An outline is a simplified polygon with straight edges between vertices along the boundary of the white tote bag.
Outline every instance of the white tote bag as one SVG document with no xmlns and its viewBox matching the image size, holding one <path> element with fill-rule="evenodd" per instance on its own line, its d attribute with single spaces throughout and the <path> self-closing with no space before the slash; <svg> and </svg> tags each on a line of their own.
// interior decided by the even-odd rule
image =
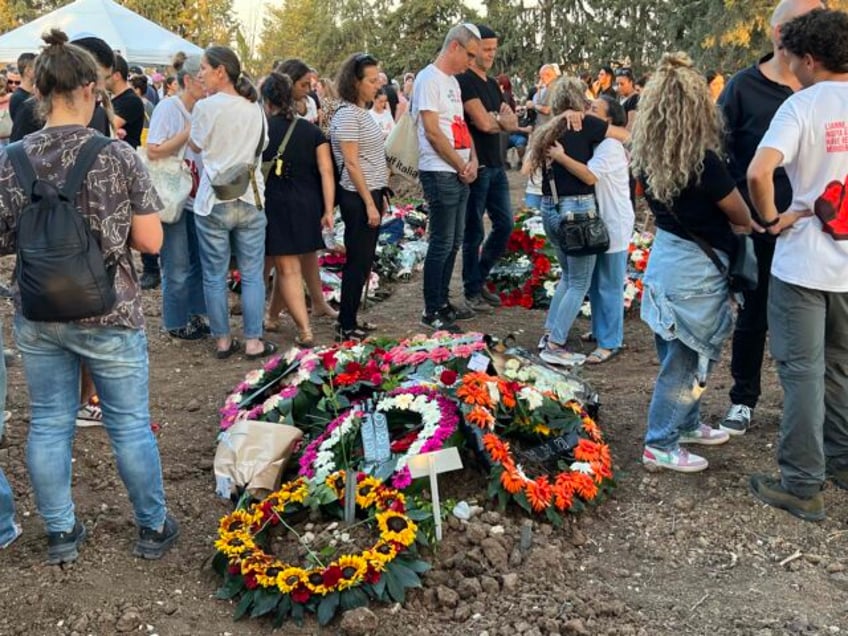
<svg viewBox="0 0 848 636">
<path fill-rule="evenodd" d="M 417 119 L 413 117 L 411 113 L 407 112 L 400 118 L 387 138 L 385 144 L 386 158 L 391 172 L 411 181 L 417 182 L 419 173 L 418 166 L 419 150 L 417 130 Z"/>
<path fill-rule="evenodd" d="M 178 222 L 182 217 L 184 207 L 192 189 L 192 177 L 190 168 L 184 161 L 182 152 L 179 156 L 171 156 L 157 160 L 151 160 L 147 155 L 146 148 L 140 146 L 137 151 L 148 171 L 154 186 L 165 207 L 160 212 L 161 222 L 170 224 Z"/>
</svg>

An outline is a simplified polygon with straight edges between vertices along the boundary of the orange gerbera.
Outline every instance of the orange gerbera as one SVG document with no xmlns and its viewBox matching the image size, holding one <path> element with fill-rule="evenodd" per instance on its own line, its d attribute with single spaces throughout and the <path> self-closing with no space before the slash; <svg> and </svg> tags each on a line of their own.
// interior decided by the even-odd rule
<svg viewBox="0 0 848 636">
<path fill-rule="evenodd" d="M 509 383 L 499 379 L 498 382 L 498 389 L 501 396 L 501 403 L 508 409 L 514 409 L 516 405 L 516 401 L 515 394 Z"/>
<path fill-rule="evenodd" d="M 493 461 L 498 463 L 502 463 L 509 458 L 509 445 L 500 439 L 497 435 L 491 434 L 487 434 L 483 436 L 483 445 Z"/>
<path fill-rule="evenodd" d="M 502 485 L 507 492 L 514 495 L 521 491 L 524 486 L 525 482 L 519 473 L 512 467 L 504 466 L 504 470 L 501 474 L 500 479 Z"/>
<path fill-rule="evenodd" d="M 574 456 L 577 460 L 589 462 L 600 460 L 600 444 L 584 438 L 581 438 L 574 450 Z"/>
<path fill-rule="evenodd" d="M 558 480 L 553 488 L 554 502 L 555 507 L 560 511 L 565 511 L 572 507 L 573 501 L 573 496 L 571 490 Z"/>
<path fill-rule="evenodd" d="M 601 461 L 591 461 L 590 464 L 594 473 L 594 478 L 597 483 L 601 483 L 605 479 L 612 478 L 613 474 L 610 466 Z"/>
<path fill-rule="evenodd" d="M 541 476 L 533 480 L 527 482 L 526 487 L 527 498 L 534 512 L 541 512 L 550 506 L 553 498 L 553 489 L 546 476 Z"/>
<path fill-rule="evenodd" d="M 487 374 L 478 372 L 465 374 L 462 379 L 462 384 L 457 391 L 457 396 L 463 400 L 466 404 L 473 405 L 478 405 L 491 408 L 493 404 L 488 390 L 487 383 L 491 378 Z"/>
<path fill-rule="evenodd" d="M 599 442 L 602 438 L 601 433 L 599 428 L 593 419 L 587 415 L 582 416 L 582 425 L 585 432 L 594 440 Z"/>
<path fill-rule="evenodd" d="M 474 406 L 470 412 L 466 413 L 465 417 L 467 421 L 476 425 L 480 428 L 492 428 L 495 421 L 494 416 L 487 409 L 480 406 Z"/>
<path fill-rule="evenodd" d="M 572 477 L 572 481 L 574 485 L 574 491 L 583 499 L 587 501 L 591 501 L 597 496 L 598 488 L 592 476 L 579 472 L 575 472 Z"/>
</svg>

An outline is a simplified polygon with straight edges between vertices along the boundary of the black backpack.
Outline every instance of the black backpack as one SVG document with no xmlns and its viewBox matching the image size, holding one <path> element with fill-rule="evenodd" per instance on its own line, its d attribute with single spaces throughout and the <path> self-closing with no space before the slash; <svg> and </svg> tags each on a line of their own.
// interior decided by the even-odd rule
<svg viewBox="0 0 848 636">
<path fill-rule="evenodd" d="M 84 180 L 99 152 L 113 140 L 97 134 L 83 144 L 63 190 L 38 178 L 21 142 L 10 144 L 6 149 L 17 179 L 31 201 L 22 210 L 17 219 L 17 252 L 16 277 L 20 292 L 22 313 L 28 320 L 46 322 L 67 322 L 107 314 L 115 304 L 114 278 L 116 266 L 107 267 L 99 244 L 75 202 Z"/>
</svg>

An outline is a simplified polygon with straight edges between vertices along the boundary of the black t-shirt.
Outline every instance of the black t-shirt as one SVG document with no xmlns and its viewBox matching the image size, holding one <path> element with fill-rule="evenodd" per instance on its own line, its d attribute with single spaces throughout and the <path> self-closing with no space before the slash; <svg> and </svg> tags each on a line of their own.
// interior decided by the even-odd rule
<svg viewBox="0 0 848 636">
<path fill-rule="evenodd" d="M 712 151 L 707 151 L 704 160 L 704 168 L 699 184 L 693 179 L 674 200 L 671 207 L 677 219 L 669 212 L 667 206 L 653 198 L 648 187 L 645 194 L 649 206 L 655 217 L 657 227 L 674 234 L 686 240 L 693 240 L 686 230 L 705 240 L 713 247 L 731 255 L 734 248 L 734 236 L 727 217 L 716 203 L 729 195 L 736 185 L 724 162 Z"/>
<path fill-rule="evenodd" d="M 9 104 L 9 111 L 13 121 L 14 121 L 21 105 L 29 99 L 32 95 L 31 93 L 20 87 L 18 87 L 11 96 Z"/>
<path fill-rule="evenodd" d="M 125 141 L 134 148 L 138 148 L 141 143 L 141 136 L 144 125 L 145 117 L 145 111 L 143 101 L 135 94 L 130 87 L 126 91 L 112 98 L 112 104 L 115 114 L 125 120 L 124 130 L 126 131 Z"/>
<path fill-rule="evenodd" d="M 793 94 L 792 88 L 769 80 L 758 67 L 771 58 L 771 53 L 753 65 L 735 74 L 727 83 L 717 102 L 725 117 L 727 134 L 725 146 L 729 161 L 729 170 L 743 196 L 751 207 L 747 183 L 747 170 L 759 144 L 766 132 L 775 113 L 785 100 Z M 779 212 L 786 211 L 793 200 L 791 185 L 784 169 L 779 167 L 774 173 L 775 204 Z"/>
<path fill-rule="evenodd" d="M 37 101 L 33 98 L 26 101 L 21 105 L 18 118 L 14 120 L 12 132 L 9 139 L 12 142 L 18 141 L 27 135 L 43 128 L 44 123 L 38 115 L 37 110 Z M 112 135 L 107 115 L 102 107 L 98 102 L 95 106 L 93 115 L 88 127 L 93 129 L 108 137 Z"/>
<path fill-rule="evenodd" d="M 637 110 L 640 96 L 638 93 L 633 93 L 632 95 L 626 98 L 622 105 L 622 106 L 626 113 Z"/>
<path fill-rule="evenodd" d="M 575 160 L 585 164 L 591 159 L 595 146 L 604 140 L 609 126 L 607 122 L 593 116 L 586 116 L 583 120 L 582 128 L 579 132 L 567 130 L 558 140 L 568 155 Z M 592 194 L 594 190 L 593 186 L 587 184 L 572 174 L 558 163 L 554 162 L 552 167 L 553 175 L 556 185 L 558 197 L 585 195 Z M 548 196 L 552 194 L 550 187 L 550 170 L 545 169 L 542 187 L 544 195 Z"/>
<path fill-rule="evenodd" d="M 500 106 L 504 101 L 503 94 L 495 80 L 490 77 L 482 78 L 470 69 L 465 72 L 455 76 L 460 86 L 462 100 L 464 104 L 474 99 L 479 99 L 487 112 L 496 113 L 500 111 Z M 476 127 L 472 119 L 466 110 L 465 118 L 473 139 L 479 164 L 481 166 L 497 168 L 503 166 L 501 151 L 500 134 L 483 132 Z"/>
</svg>

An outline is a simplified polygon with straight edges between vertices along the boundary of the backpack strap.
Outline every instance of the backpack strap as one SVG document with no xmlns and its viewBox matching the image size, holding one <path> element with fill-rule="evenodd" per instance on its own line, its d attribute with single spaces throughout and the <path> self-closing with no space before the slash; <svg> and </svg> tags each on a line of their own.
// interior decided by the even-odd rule
<svg viewBox="0 0 848 636">
<path fill-rule="evenodd" d="M 73 168 L 70 173 L 64 186 L 60 192 L 63 197 L 67 200 L 73 202 L 81 188 L 82 184 L 92 165 L 102 149 L 115 140 L 96 133 L 95 135 L 85 142 L 80 150 Z"/>
<path fill-rule="evenodd" d="M 37 181 L 37 176 L 33 167 L 23 147 L 23 140 L 7 145 L 6 151 L 19 183 L 24 190 L 27 197 L 32 200 L 35 182 Z"/>
</svg>

